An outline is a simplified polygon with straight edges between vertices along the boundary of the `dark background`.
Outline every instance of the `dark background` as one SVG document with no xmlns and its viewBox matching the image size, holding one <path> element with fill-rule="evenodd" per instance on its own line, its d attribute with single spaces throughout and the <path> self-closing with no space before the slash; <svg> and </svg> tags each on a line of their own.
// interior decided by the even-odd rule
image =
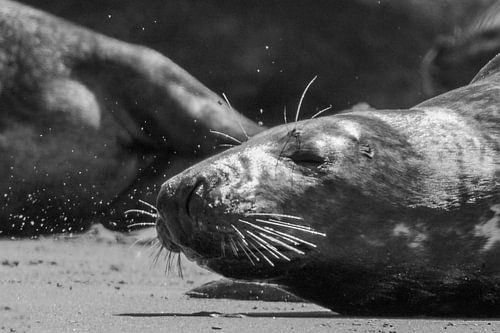
<svg viewBox="0 0 500 333">
<path fill-rule="evenodd" d="M 302 91 L 314 75 L 320 76 L 307 95 L 302 117 L 310 116 L 320 109 L 332 104 L 334 110 L 339 111 L 359 102 L 366 102 L 377 108 L 399 108 L 411 106 L 424 99 L 419 70 L 422 57 L 431 46 L 437 35 L 449 33 L 456 27 L 465 24 L 489 0 L 334 0 L 310 1 L 296 0 L 270 1 L 254 0 L 240 1 L 148 0 L 144 1 L 120 0 L 77 1 L 27 0 L 24 2 L 121 40 L 149 46 L 161 52 L 179 64 L 217 93 L 225 92 L 234 106 L 255 121 L 262 121 L 269 126 L 282 122 L 283 106 L 287 107 L 291 119 Z"/>
</svg>

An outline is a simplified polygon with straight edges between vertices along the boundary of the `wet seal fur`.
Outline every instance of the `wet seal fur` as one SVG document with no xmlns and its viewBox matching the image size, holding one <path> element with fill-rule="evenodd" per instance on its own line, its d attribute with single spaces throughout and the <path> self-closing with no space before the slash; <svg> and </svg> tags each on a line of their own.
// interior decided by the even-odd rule
<svg viewBox="0 0 500 333">
<path fill-rule="evenodd" d="M 157 225 L 158 236 L 165 248 L 175 252 L 181 251 L 202 266 L 233 279 L 271 282 L 298 296 L 347 315 L 373 315 L 396 316 L 419 315 L 446 316 L 496 316 L 500 315 L 500 69 L 500 54 L 483 68 L 470 84 L 424 102 L 408 110 L 384 110 L 356 111 L 278 126 L 256 135 L 246 142 L 195 165 L 164 183 L 157 199 L 158 218 Z"/>
<path fill-rule="evenodd" d="M 153 201 L 158 190 L 154 188 L 163 182 L 178 156 L 184 158 L 176 170 L 182 170 L 189 161 L 212 154 L 219 143 L 231 142 L 208 132 L 212 130 L 224 132 L 241 140 L 245 139 L 241 127 L 250 135 L 260 131 L 259 126 L 225 107 L 222 99 L 165 56 L 149 48 L 122 42 L 102 35 L 22 4 L 6 0 L 0 0 L 0 175 L 0 235 L 13 234 L 31 235 L 47 232 L 79 231 L 92 221 L 99 220 L 106 224 L 125 227 L 123 212 L 128 208 L 137 207 L 137 199 Z"/>
</svg>

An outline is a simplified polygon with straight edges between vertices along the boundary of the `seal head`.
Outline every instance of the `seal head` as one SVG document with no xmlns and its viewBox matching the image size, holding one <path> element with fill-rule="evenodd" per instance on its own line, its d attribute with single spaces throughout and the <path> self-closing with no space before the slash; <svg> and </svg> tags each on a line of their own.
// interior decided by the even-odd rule
<svg viewBox="0 0 500 333">
<path fill-rule="evenodd" d="M 181 251 L 199 264 L 230 278 L 273 282 L 299 296 L 345 314 L 384 315 L 490 315 L 500 310 L 499 285 L 500 228 L 496 227 L 499 202 L 500 100 L 497 58 L 478 74 L 477 79 L 470 85 L 428 101 L 408 110 L 356 111 L 279 126 L 260 133 L 241 145 L 201 162 L 164 183 L 158 197 L 158 236 L 166 248 Z"/>
</svg>

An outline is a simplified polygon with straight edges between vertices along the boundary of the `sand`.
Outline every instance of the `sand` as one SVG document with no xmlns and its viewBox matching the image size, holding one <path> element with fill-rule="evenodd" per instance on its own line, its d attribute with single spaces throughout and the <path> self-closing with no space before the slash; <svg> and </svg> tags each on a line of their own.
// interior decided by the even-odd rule
<svg viewBox="0 0 500 333">
<path fill-rule="evenodd" d="M 494 320 L 431 319 L 427 318 L 367 318 L 343 317 L 313 304 L 299 303 L 227 300 L 223 299 L 192 299 L 183 294 L 188 290 L 221 277 L 196 266 L 183 258 L 183 278 L 179 277 L 175 270 L 166 275 L 164 262 L 161 258 L 156 266 L 152 263 L 155 251 L 151 247 L 132 244 L 137 237 L 110 233 L 99 228 L 85 235 L 43 237 L 36 240 L 0 240 L 0 332 L 209 332 L 435 332 L 500 332 L 500 321 Z"/>
</svg>

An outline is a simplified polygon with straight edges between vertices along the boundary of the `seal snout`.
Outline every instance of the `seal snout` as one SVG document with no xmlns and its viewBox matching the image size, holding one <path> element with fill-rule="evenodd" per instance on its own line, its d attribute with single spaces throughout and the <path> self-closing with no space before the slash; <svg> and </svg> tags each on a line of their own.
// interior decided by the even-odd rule
<svg viewBox="0 0 500 333">
<path fill-rule="evenodd" d="M 191 229 L 189 214 L 186 203 L 191 194 L 194 184 L 186 184 L 186 179 L 180 179 L 174 177 L 163 184 L 157 198 L 157 206 L 159 213 L 159 218 L 157 222 L 157 228 L 159 236 L 165 244 L 164 238 L 168 238 L 167 242 L 172 242 L 180 246 L 187 245 Z"/>
<path fill-rule="evenodd" d="M 200 211 L 200 197 L 209 185 L 203 176 L 188 177 L 184 176 L 172 178 L 163 184 L 157 198 L 157 206 L 159 213 L 159 219 L 157 223 L 157 230 L 161 224 L 163 229 L 163 234 L 172 242 L 180 246 L 190 246 L 193 236 L 196 231 L 195 229 L 199 223 L 199 219 L 203 215 Z M 162 236 L 159 231 L 159 236 Z"/>
</svg>

